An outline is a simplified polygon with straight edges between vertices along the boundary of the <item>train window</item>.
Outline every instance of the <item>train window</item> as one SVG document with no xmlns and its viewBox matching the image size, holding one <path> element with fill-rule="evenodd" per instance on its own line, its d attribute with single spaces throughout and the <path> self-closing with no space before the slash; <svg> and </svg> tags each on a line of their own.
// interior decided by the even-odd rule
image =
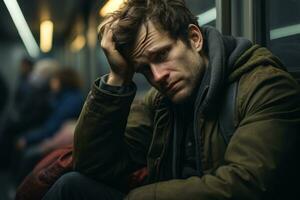
<svg viewBox="0 0 300 200">
<path fill-rule="evenodd" d="M 217 26 L 216 25 L 216 12 L 217 14 L 216 8 L 216 4 L 215 0 L 185 0 L 186 4 L 193 14 L 198 16 L 198 21 L 200 26 L 205 25 Z"/>
<path fill-rule="evenodd" d="M 284 0 L 286 1 L 278 0 L 267 0 L 266 8 L 267 17 L 266 15 L 266 20 L 269 26 L 269 31 L 267 31 L 267 38 L 269 38 L 267 42 L 267 46 L 271 49 L 274 54 L 279 57 L 288 69 L 289 71 L 293 72 L 300 71 L 300 13 L 299 15 L 300 7 L 300 1 L 296 0 Z"/>
</svg>

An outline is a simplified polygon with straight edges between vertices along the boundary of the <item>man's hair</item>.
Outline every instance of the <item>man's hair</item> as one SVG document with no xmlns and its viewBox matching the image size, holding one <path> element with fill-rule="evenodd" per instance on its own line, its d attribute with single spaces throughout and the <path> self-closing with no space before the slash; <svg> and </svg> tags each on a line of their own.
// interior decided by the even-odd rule
<svg viewBox="0 0 300 200">
<path fill-rule="evenodd" d="M 169 34 L 171 38 L 176 40 L 179 39 L 186 43 L 187 47 L 191 45 L 188 41 L 188 25 L 193 24 L 200 28 L 197 21 L 197 17 L 192 14 L 190 10 L 186 6 L 184 0 L 126 0 L 122 8 L 108 16 L 100 26 L 99 31 L 100 36 L 103 33 L 105 25 L 108 23 L 112 24 L 117 23 L 117 26 L 111 26 L 113 34 L 113 39 L 116 45 L 116 49 L 124 56 L 127 57 L 129 52 L 131 52 L 135 41 L 137 36 L 138 31 L 142 25 L 146 25 L 147 21 L 151 20 L 157 29 L 165 31 Z"/>
</svg>

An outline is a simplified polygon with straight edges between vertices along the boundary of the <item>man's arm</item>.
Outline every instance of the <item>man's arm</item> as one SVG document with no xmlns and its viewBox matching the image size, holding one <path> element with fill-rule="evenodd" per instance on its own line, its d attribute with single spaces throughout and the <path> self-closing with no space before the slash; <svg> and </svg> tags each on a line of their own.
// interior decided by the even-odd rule
<svg viewBox="0 0 300 200">
<path fill-rule="evenodd" d="M 152 130 L 152 122 L 149 110 L 144 104 L 137 104 L 133 105 L 129 114 L 131 104 L 135 94 L 136 88 L 124 94 L 113 94 L 98 87 L 97 82 L 88 96 L 79 119 L 75 132 L 74 143 L 74 165 L 75 169 L 86 175 L 103 182 L 114 185 L 118 184 L 132 172 L 138 168 L 146 165 L 146 153 L 150 142 Z"/>
<path fill-rule="evenodd" d="M 225 154 L 225 163 L 213 172 L 200 177 L 193 177 L 183 180 L 173 180 L 156 183 L 138 188 L 129 193 L 127 200 L 137 200 L 141 199 L 145 200 L 164 199 L 180 200 L 184 199 L 195 200 L 230 199 L 261 199 L 265 194 L 275 190 L 274 185 L 280 183 L 281 168 L 287 168 L 283 173 L 284 176 L 291 171 L 293 164 L 285 161 L 292 157 L 296 160 L 295 155 L 296 143 L 300 128 L 299 85 L 287 75 L 279 70 L 270 78 L 268 73 L 258 74 L 254 74 L 243 83 L 252 83 L 250 84 L 244 84 L 244 90 L 240 93 L 241 97 L 238 103 L 239 111 L 242 119 L 229 144 Z"/>
</svg>

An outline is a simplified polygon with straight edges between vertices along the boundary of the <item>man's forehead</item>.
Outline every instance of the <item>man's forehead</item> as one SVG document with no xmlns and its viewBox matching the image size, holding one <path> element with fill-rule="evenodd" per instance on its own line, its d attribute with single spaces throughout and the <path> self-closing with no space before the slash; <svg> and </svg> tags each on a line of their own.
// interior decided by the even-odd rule
<svg viewBox="0 0 300 200">
<path fill-rule="evenodd" d="M 162 42 L 168 35 L 166 31 L 163 31 L 159 29 L 150 21 L 147 22 L 141 25 L 138 31 L 136 39 L 134 45 L 133 44 L 133 49 L 131 54 L 131 58 L 133 59 L 140 56 L 145 53 L 145 52 L 153 49 L 158 42 Z"/>
</svg>

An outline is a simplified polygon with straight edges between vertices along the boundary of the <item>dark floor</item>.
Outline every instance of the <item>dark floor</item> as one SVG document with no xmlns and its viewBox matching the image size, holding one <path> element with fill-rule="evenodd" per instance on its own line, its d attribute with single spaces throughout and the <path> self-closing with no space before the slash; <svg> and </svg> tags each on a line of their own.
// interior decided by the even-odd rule
<svg viewBox="0 0 300 200">
<path fill-rule="evenodd" d="M 6 170 L 6 171 L 1 170 L 0 173 L 0 200 L 13 200 L 15 195 L 15 188 L 13 182 L 12 173 Z"/>
</svg>

